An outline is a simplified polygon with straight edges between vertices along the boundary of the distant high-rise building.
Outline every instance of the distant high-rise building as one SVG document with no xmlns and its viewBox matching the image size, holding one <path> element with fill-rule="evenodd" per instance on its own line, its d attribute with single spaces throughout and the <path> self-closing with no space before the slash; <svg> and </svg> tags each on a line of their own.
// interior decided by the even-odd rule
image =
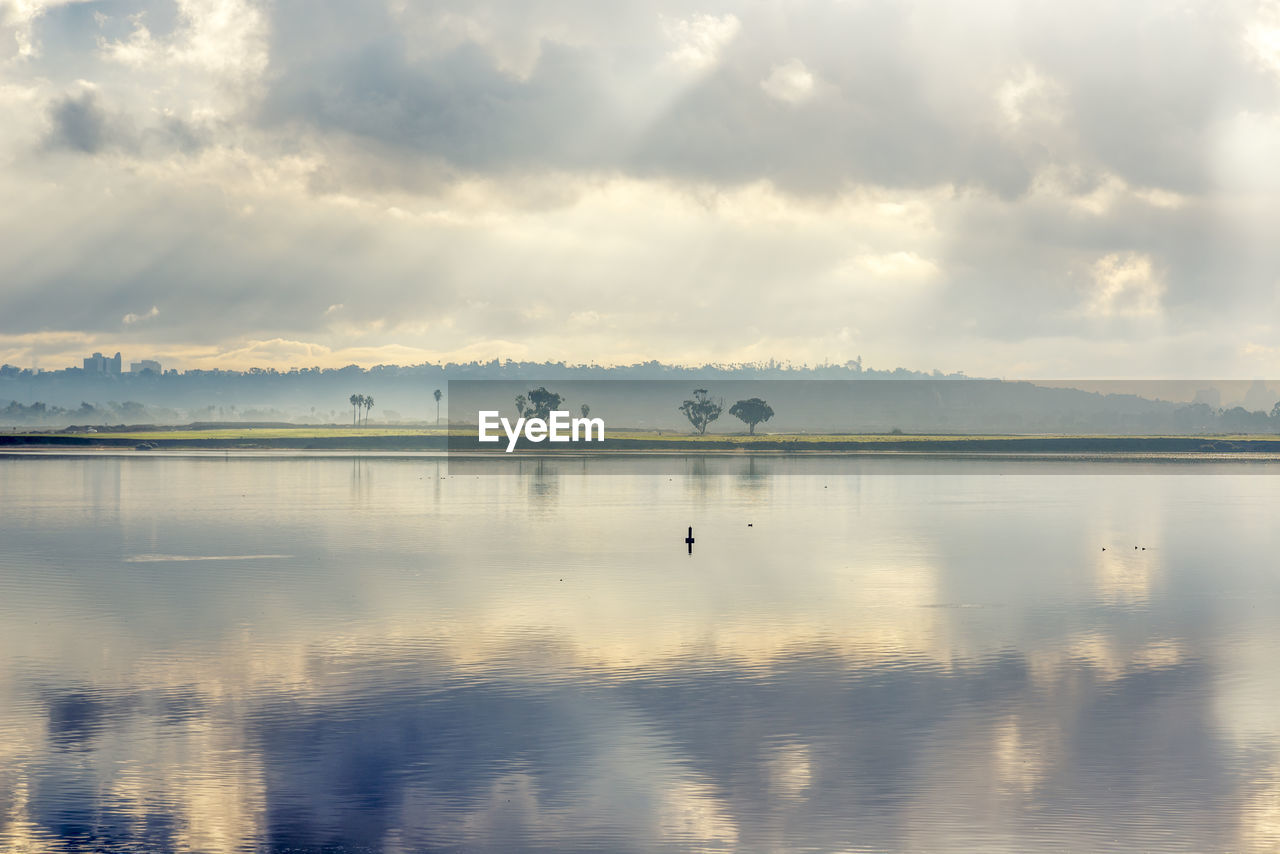
<svg viewBox="0 0 1280 854">
<path fill-rule="evenodd" d="M 113 357 L 104 357 L 100 352 L 95 352 L 92 356 L 83 360 L 83 368 L 86 373 L 109 375 L 120 375 L 122 364 L 121 354 L 117 352 Z"/>
<path fill-rule="evenodd" d="M 162 369 L 161 365 L 158 361 L 150 360 L 143 360 L 130 363 L 130 372 L 134 374 L 139 374 L 145 372 L 152 372 L 157 375 L 162 374 Z"/>
</svg>

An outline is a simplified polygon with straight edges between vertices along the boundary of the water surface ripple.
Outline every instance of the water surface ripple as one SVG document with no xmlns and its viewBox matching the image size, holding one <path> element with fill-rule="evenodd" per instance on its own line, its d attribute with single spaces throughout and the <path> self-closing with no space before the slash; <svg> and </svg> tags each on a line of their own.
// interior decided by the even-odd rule
<svg viewBox="0 0 1280 854">
<path fill-rule="evenodd" d="M 1269 467 L 935 460 L 721 461 L 715 472 L 594 474 L 586 464 L 510 475 L 451 475 L 443 458 L 175 455 L 0 457 L 0 851 L 284 852 L 289 851 L 1274 851 L 1280 849 L 1280 541 L 1274 525 L 1280 482 Z"/>
</svg>

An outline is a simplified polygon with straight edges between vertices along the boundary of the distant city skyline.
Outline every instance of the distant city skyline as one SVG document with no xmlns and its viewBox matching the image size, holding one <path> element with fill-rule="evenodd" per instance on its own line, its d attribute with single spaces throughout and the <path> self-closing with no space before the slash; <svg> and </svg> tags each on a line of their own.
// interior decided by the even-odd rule
<svg viewBox="0 0 1280 854">
<path fill-rule="evenodd" d="M 126 0 L 0 2 L 0 163 L 0 363 L 60 367 L 115 350 L 185 369 L 396 364 L 501 359 L 611 363 L 844 362 L 860 353 L 878 364 L 997 377 L 1244 377 L 1273 375 L 1280 359 L 1280 247 L 1272 233 L 1280 203 L 1280 11 L 1256 2 L 911 5 L 846 3 L 770 4 L 451 0 L 429 4 L 316 0 Z"/>
<path fill-rule="evenodd" d="M 496 364 L 538 364 L 588 368 L 624 368 L 651 363 L 668 368 L 690 369 L 738 367 L 765 370 L 799 370 L 844 369 L 860 373 L 863 369 L 861 356 L 843 363 L 822 362 L 811 365 L 771 359 L 753 363 L 695 364 L 685 365 L 649 360 L 627 364 L 605 365 L 594 362 L 572 362 L 530 361 L 495 358 L 460 361 L 431 361 L 402 365 L 384 363 L 370 366 L 354 365 L 362 369 L 382 367 L 412 367 L 424 365 L 439 367 L 449 364 L 483 365 Z M 40 373 L 55 373 L 65 371 L 77 371 L 98 375 L 121 375 L 125 364 L 123 352 L 117 351 L 112 357 L 96 351 L 89 356 L 81 357 L 79 365 L 73 364 L 58 367 L 1 363 L 7 369 Z M 350 367 L 356 363 L 346 363 L 342 365 L 328 366 L 302 364 L 288 365 L 252 365 L 242 369 L 219 365 L 212 368 L 169 366 L 168 372 L 219 370 L 235 371 L 256 370 L 287 372 L 293 371 L 332 370 Z M 144 359 L 128 362 L 130 373 L 152 372 L 160 375 L 166 372 L 164 365 L 156 360 Z M 903 371 L 927 375 L 930 371 L 910 371 L 898 365 L 871 369 L 877 371 Z"/>
</svg>

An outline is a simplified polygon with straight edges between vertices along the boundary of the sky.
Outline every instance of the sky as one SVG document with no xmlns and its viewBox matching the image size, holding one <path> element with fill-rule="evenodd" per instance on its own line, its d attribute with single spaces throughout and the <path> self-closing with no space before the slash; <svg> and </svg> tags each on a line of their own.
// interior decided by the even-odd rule
<svg viewBox="0 0 1280 854">
<path fill-rule="evenodd" d="M 1274 378 L 1280 354 L 1280 239 L 1280 4 L 1223 2 L 693 2 L 689 0 L 389 0 L 0 0 L 0 361 L 55 370 L 98 350 L 183 368 L 324 366 L 502 358 L 614 364 L 653 359 L 688 364 L 748 361 L 839 362 L 1010 377 Z"/>
</svg>

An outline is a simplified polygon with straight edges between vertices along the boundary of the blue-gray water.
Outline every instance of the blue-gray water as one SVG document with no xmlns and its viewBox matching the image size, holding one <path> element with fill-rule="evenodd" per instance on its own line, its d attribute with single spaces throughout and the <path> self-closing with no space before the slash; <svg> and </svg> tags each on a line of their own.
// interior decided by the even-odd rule
<svg viewBox="0 0 1280 854">
<path fill-rule="evenodd" d="M 1268 463 L 1164 464 L 829 460 L 792 468 L 784 461 L 723 461 L 709 473 L 591 475 L 578 469 L 450 478 L 443 459 L 182 456 L 0 457 L 0 850 L 5 851 L 967 851 L 1275 851 L 1280 844 L 1280 478 Z M 691 557 L 682 541 L 690 524 L 697 540 Z"/>
</svg>

